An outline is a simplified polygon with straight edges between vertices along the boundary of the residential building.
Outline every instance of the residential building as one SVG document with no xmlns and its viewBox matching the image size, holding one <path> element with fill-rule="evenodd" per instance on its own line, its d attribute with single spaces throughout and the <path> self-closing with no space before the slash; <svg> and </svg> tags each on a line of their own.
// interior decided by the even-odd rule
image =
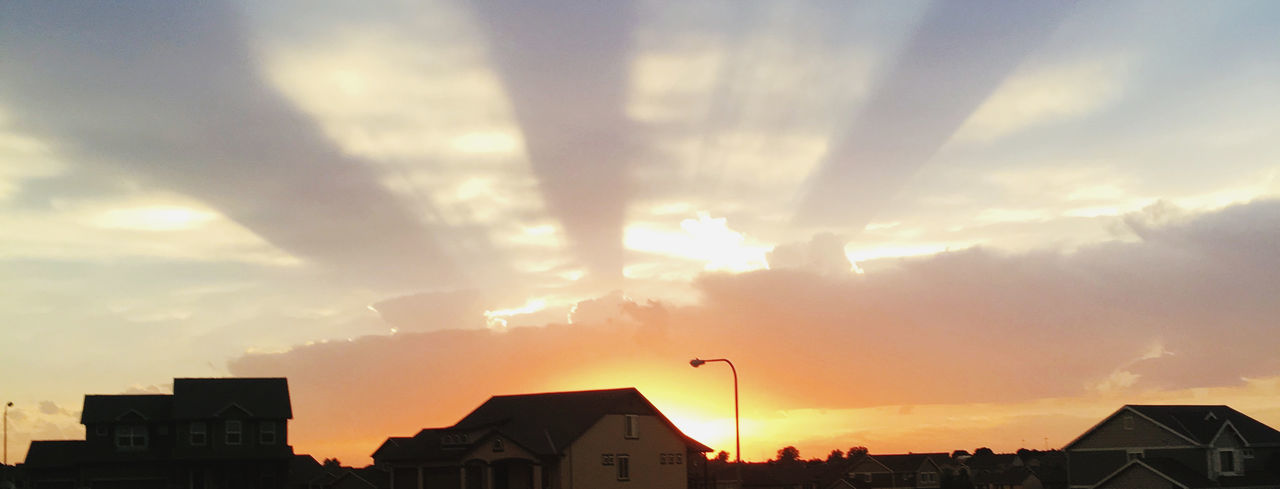
<svg viewBox="0 0 1280 489">
<path fill-rule="evenodd" d="M 1070 488 L 1077 489 L 1147 487 L 1193 489 L 1215 487 L 1278 488 L 1280 482 L 1280 432 L 1227 406 L 1217 405 L 1126 405 L 1066 445 Z"/>
<path fill-rule="evenodd" d="M 413 436 L 388 438 L 373 454 L 375 465 L 390 470 L 392 489 L 458 488 L 463 489 L 529 489 L 686 488 L 690 477 L 688 464 L 692 458 L 702 459 L 709 448 L 685 435 L 635 388 L 498 396 L 492 397 L 451 427 L 423 429 Z"/>
<path fill-rule="evenodd" d="M 180 378 L 174 381 L 173 395 L 86 395 L 80 421 L 86 429 L 86 440 L 64 441 L 32 441 L 24 464 L 34 488 L 113 488 L 268 489 L 283 488 L 287 478 L 289 461 L 293 454 L 287 435 L 292 413 L 286 378 Z"/>
<path fill-rule="evenodd" d="M 936 489 L 941 487 L 942 476 L 944 472 L 942 465 L 950 462 L 950 455 L 945 453 L 913 453 L 909 454 L 867 455 L 850 462 L 845 477 L 828 486 L 837 488 L 852 487 L 867 489 L 896 488 L 901 489 Z"/>
</svg>

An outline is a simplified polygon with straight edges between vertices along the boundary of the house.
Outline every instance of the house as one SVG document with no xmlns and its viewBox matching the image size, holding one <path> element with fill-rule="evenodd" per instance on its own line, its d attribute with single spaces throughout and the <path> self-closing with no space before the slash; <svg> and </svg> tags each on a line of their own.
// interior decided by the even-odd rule
<svg viewBox="0 0 1280 489">
<path fill-rule="evenodd" d="M 1139 487 L 1195 489 L 1210 487 L 1280 487 L 1280 432 L 1227 406 L 1217 405 L 1125 405 L 1066 445 L 1070 489 Z"/>
<path fill-rule="evenodd" d="M 86 431 L 86 440 L 32 441 L 25 464 L 33 488 L 168 488 L 179 487 L 195 489 L 244 488 L 284 488 L 293 451 L 287 440 L 287 421 L 293 417 L 286 379 L 282 378 L 175 378 L 173 395 L 86 395 L 80 420 Z"/>
<path fill-rule="evenodd" d="M 456 488 L 533 489 L 610 488 L 686 488 L 691 474 L 687 464 L 695 457 L 700 460 L 711 449 L 685 435 L 635 388 L 618 389 L 497 396 L 491 398 L 451 427 L 423 429 L 412 437 L 390 437 L 373 453 L 374 465 L 390 470 L 392 489 Z"/>
<path fill-rule="evenodd" d="M 837 488 L 855 487 L 862 489 L 896 488 L 903 489 L 936 489 L 941 487 L 943 470 L 942 465 L 950 462 L 950 455 L 945 453 L 913 453 L 909 454 L 869 455 L 850 461 L 845 477 L 827 486 Z"/>
</svg>

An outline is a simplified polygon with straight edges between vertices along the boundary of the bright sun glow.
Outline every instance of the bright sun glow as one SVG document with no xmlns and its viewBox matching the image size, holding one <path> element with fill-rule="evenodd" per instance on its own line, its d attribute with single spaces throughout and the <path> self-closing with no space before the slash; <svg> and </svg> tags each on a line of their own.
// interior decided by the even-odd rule
<svg viewBox="0 0 1280 489">
<path fill-rule="evenodd" d="M 178 206 L 162 205 L 158 206 L 139 207 L 108 210 L 97 217 L 94 222 L 97 226 L 105 228 L 151 231 L 169 231 L 193 229 L 216 219 L 218 215 L 213 212 Z"/>
<path fill-rule="evenodd" d="M 524 305 L 514 308 L 494 310 L 486 310 L 484 313 L 488 327 L 493 328 L 506 328 L 508 325 L 508 318 L 519 315 L 532 313 L 540 311 L 546 308 L 546 301 L 543 299 L 530 299 Z"/>
<path fill-rule="evenodd" d="M 750 242 L 743 234 L 728 228 L 726 218 L 714 218 L 705 212 L 699 212 L 696 219 L 685 219 L 679 224 L 682 231 L 654 226 L 634 225 L 627 228 L 625 234 L 625 245 L 630 249 L 704 262 L 704 270 L 740 272 L 767 268 L 765 256 L 771 247 L 755 242 Z"/>
</svg>

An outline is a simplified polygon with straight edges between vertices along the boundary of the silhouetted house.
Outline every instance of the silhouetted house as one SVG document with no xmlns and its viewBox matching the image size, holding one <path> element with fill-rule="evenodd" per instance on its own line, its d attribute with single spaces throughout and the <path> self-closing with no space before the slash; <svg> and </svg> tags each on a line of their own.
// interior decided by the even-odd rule
<svg viewBox="0 0 1280 489">
<path fill-rule="evenodd" d="M 284 488 L 292 450 L 287 441 L 287 421 L 293 417 L 285 378 L 237 378 L 209 379 L 175 378 L 173 395 L 86 395 L 81 420 L 86 430 L 86 441 L 32 441 L 25 463 L 34 488 L 189 488 L 193 489 L 248 488 Z"/>
<path fill-rule="evenodd" d="M 970 479 L 975 489 L 1045 489 L 1039 477 L 1023 466 L 1011 466 L 997 470 L 988 471 L 971 474 Z"/>
<path fill-rule="evenodd" d="M 844 477 L 828 485 L 828 488 L 856 487 L 862 489 L 899 488 L 904 489 L 933 489 L 940 488 L 943 471 L 942 465 L 950 461 L 950 455 L 945 453 L 921 453 L 916 454 L 867 455 L 850 463 Z"/>
<path fill-rule="evenodd" d="M 412 437 L 391 437 L 373 453 L 374 465 L 390 469 L 393 489 L 451 488 L 534 489 L 604 488 L 613 487 L 644 488 L 685 488 L 689 479 L 687 461 L 692 457 L 701 457 L 709 448 L 683 434 L 635 388 L 500 396 L 494 396 L 451 427 L 424 429 Z"/>
<path fill-rule="evenodd" d="M 1215 487 L 1280 487 L 1280 477 L 1277 473 L 1280 463 L 1280 432 L 1226 406 L 1216 405 L 1126 405 L 1068 444 L 1064 449 L 1068 456 L 1070 488 L 1170 488 L 1193 489 Z"/>
</svg>

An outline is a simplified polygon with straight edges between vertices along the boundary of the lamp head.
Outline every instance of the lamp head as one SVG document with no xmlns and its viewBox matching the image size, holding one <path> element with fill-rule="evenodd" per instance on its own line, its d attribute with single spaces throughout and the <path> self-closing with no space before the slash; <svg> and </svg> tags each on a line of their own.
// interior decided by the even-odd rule
<svg viewBox="0 0 1280 489">
<path fill-rule="evenodd" d="M 699 359 L 695 358 L 689 362 L 692 367 L 696 368 L 706 363 L 706 361 Z"/>
<path fill-rule="evenodd" d="M 6 405 L 6 407 L 12 407 L 14 405 L 13 402 L 8 402 Z"/>
</svg>

